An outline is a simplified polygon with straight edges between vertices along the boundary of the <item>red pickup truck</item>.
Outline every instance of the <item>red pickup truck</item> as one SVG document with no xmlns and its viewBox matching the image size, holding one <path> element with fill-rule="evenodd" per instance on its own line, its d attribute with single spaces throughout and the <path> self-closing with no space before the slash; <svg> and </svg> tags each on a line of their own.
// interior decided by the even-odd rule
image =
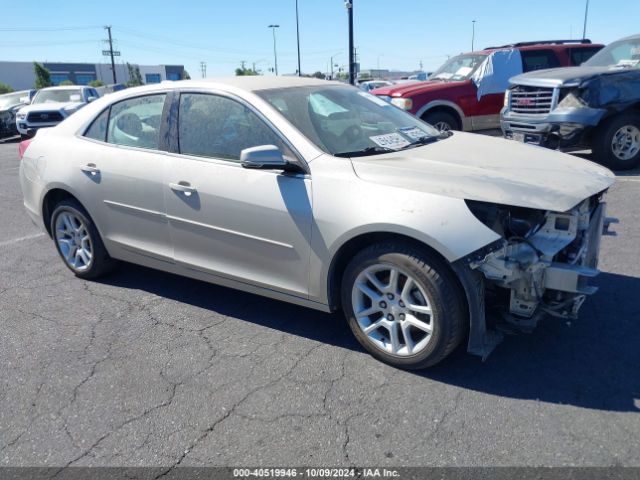
<svg viewBox="0 0 640 480">
<path fill-rule="evenodd" d="M 580 65 L 604 46 L 600 44 L 592 44 L 588 39 L 575 41 L 564 40 L 537 42 L 526 42 L 487 48 L 481 51 L 458 55 L 450 59 L 429 77 L 427 81 L 381 88 L 370 92 L 428 122 L 440 130 L 459 130 L 472 131 L 496 128 L 500 128 L 500 112 L 504 102 L 504 94 L 508 87 L 508 79 L 523 72 L 566 66 Z"/>
</svg>

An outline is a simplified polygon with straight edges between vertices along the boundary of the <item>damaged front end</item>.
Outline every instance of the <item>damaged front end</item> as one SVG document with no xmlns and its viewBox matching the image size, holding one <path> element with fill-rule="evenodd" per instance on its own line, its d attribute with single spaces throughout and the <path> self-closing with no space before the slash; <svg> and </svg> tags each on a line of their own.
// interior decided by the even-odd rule
<svg viewBox="0 0 640 480">
<path fill-rule="evenodd" d="M 468 200 L 467 205 L 477 219 L 500 235 L 502 239 L 454 264 L 468 298 L 471 294 L 482 305 L 478 311 L 471 310 L 471 325 L 468 352 L 486 357 L 500 340 L 503 331 L 531 331 L 544 314 L 562 318 L 575 318 L 586 296 L 595 293 L 597 288 L 589 284 L 589 279 L 599 274 L 597 267 L 601 235 L 608 233 L 609 225 L 618 221 L 605 216 L 606 205 L 599 194 L 585 199 L 569 211 L 557 212 L 507 206 Z M 490 316 L 494 325 L 487 326 L 484 309 L 495 314 Z"/>
</svg>

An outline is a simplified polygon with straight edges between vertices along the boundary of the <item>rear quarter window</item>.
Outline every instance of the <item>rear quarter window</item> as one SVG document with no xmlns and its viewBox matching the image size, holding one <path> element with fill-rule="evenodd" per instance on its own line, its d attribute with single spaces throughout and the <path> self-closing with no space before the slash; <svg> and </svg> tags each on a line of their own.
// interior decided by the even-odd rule
<svg viewBox="0 0 640 480">
<path fill-rule="evenodd" d="M 603 47 L 586 47 L 582 48 L 573 48 L 569 49 L 569 56 L 571 65 L 576 66 L 580 65 L 584 62 L 590 59 L 593 55 L 599 51 Z"/>
<path fill-rule="evenodd" d="M 560 62 L 556 54 L 553 50 L 520 50 L 523 66 L 523 72 L 527 72 L 532 71 L 560 67 Z"/>
</svg>

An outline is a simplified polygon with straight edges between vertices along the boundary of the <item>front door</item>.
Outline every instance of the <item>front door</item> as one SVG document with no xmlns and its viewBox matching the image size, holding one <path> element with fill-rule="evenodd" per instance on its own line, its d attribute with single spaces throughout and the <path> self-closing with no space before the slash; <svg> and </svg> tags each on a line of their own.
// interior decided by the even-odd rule
<svg viewBox="0 0 640 480">
<path fill-rule="evenodd" d="M 181 93 L 178 119 L 179 151 L 172 159 L 167 171 L 165 190 L 167 210 L 176 261 L 188 268 L 302 297 L 308 297 L 308 281 L 311 222 L 311 180 L 305 175 L 243 168 L 239 163 L 240 151 L 248 147 L 269 144 L 279 146 L 286 156 L 294 154 L 267 123 L 245 105 L 228 97 L 204 93 Z"/>
</svg>

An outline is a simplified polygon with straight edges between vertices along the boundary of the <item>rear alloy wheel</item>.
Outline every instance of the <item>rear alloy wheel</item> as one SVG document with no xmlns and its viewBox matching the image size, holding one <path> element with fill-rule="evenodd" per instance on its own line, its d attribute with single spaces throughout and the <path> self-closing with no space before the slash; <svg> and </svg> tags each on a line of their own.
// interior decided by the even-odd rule
<svg viewBox="0 0 640 480">
<path fill-rule="evenodd" d="M 625 170 L 637 167 L 640 163 L 640 115 L 636 114 L 623 114 L 607 120 L 599 127 L 594 136 L 593 149 L 594 159 L 599 162 L 615 170 Z"/>
<path fill-rule="evenodd" d="M 111 271 L 115 263 L 108 254 L 96 228 L 85 209 L 76 200 L 68 199 L 59 203 L 53 211 L 51 223 L 51 232 L 58 252 L 66 265 L 76 276 L 87 279 L 99 277 Z"/>
<path fill-rule="evenodd" d="M 353 258 L 345 272 L 342 285 L 342 305 L 353 333 L 366 350 L 384 362 L 401 368 L 414 369 L 424 368 L 435 364 L 443 359 L 457 346 L 464 335 L 466 321 L 459 289 L 452 274 L 441 261 L 428 252 L 411 246 L 399 244 L 379 244 L 365 249 Z"/>
</svg>

